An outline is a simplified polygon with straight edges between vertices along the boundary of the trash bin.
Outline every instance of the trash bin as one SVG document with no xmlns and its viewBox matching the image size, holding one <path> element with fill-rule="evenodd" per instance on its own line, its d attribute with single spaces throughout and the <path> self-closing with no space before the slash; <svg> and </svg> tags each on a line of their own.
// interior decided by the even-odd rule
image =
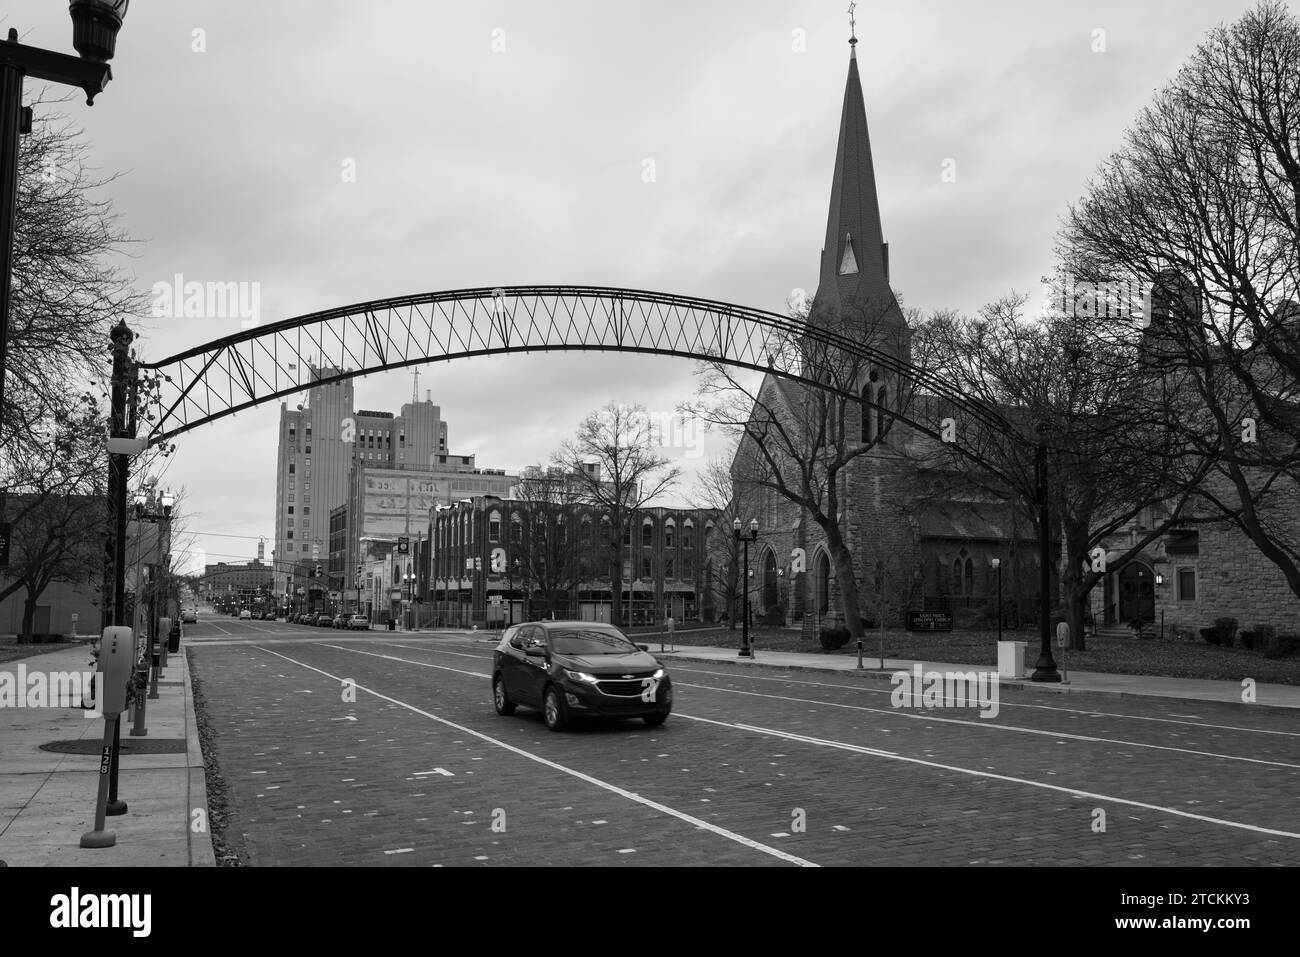
<svg viewBox="0 0 1300 957">
<path fill-rule="evenodd" d="M 179 622 L 172 625 L 168 638 L 167 649 L 169 653 L 178 652 L 181 635 L 181 630 Z"/>
<path fill-rule="evenodd" d="M 396 621 L 390 618 L 387 622 L 387 631 L 395 631 Z"/>
</svg>

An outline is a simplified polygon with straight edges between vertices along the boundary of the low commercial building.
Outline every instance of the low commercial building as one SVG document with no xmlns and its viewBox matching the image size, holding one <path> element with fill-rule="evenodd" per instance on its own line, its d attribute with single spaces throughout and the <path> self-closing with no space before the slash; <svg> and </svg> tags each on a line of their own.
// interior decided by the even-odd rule
<svg viewBox="0 0 1300 957">
<path fill-rule="evenodd" d="M 494 627 L 517 621 L 556 617 L 610 622 L 614 615 L 612 579 L 616 561 L 621 563 L 621 602 L 625 621 L 634 625 L 659 623 L 671 615 L 678 623 L 702 620 L 707 560 L 705 529 L 718 521 L 717 511 L 661 507 L 639 509 L 630 515 L 621 536 L 615 535 L 609 516 L 594 506 L 477 496 L 433 509 L 428 520 L 428 578 L 417 577 L 417 584 L 427 582 L 416 597 L 430 605 L 425 616 L 442 625 Z"/>
</svg>

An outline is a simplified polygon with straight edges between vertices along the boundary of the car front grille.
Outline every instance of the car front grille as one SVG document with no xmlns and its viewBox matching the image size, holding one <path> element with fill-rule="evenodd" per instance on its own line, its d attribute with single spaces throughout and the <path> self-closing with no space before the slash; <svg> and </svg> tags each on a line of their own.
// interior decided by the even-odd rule
<svg viewBox="0 0 1300 957">
<path fill-rule="evenodd" d="M 597 685 L 598 689 L 607 696 L 622 697 L 632 697 L 639 698 L 646 688 L 643 684 L 643 679 L 651 677 L 651 672 L 637 676 L 630 680 L 620 679 L 599 679 Z"/>
</svg>

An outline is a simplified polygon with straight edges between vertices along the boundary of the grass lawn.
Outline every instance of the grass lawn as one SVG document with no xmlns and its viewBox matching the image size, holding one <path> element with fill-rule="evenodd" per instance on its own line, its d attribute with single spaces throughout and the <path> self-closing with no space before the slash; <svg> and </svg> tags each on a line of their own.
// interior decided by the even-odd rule
<svg viewBox="0 0 1300 957">
<path fill-rule="evenodd" d="M 1089 638 L 1087 652 L 1066 651 L 1066 665 L 1071 670 L 1137 675 L 1241 681 L 1246 676 L 1258 682 L 1300 685 L 1300 658 L 1269 660 L 1258 651 L 1214 646 L 1198 641 L 1117 639 Z M 884 657 L 997 667 L 997 631 L 958 631 L 934 634 L 885 630 Z M 857 649 L 852 643 L 837 651 L 825 652 L 817 640 L 803 640 L 798 630 L 761 626 L 750 630 L 757 651 L 785 651 L 856 657 Z M 709 628 L 675 631 L 676 646 L 694 645 L 740 649 L 741 630 Z M 1035 631 L 1006 631 L 1003 639 L 1027 641 L 1026 663 L 1031 666 L 1038 656 L 1039 638 Z M 864 638 L 864 656 L 880 657 L 880 632 L 872 630 Z M 1059 668 L 1063 654 L 1053 643 L 1053 653 Z M 657 638 L 646 638 L 654 651 L 658 648 Z"/>
<path fill-rule="evenodd" d="M 37 644 L 19 644 L 15 635 L 0 636 L 0 663 L 6 662 L 80 646 L 85 646 L 87 650 L 87 659 L 89 659 L 89 647 L 87 641 L 45 643 Z"/>
</svg>

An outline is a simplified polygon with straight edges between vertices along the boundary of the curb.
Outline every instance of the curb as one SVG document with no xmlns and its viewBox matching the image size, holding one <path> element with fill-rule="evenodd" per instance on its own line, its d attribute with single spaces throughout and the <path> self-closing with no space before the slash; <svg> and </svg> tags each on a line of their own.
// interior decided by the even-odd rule
<svg viewBox="0 0 1300 957">
<path fill-rule="evenodd" d="M 1256 704 L 1207 698 L 1196 698 L 1129 691 L 1077 688 L 1067 683 L 1038 683 L 1019 678 L 1000 678 L 998 687 L 1019 690 L 1045 690 L 1063 694 L 1067 693 L 1141 699 L 1145 701 L 1156 700 L 1173 703 L 1197 705 L 1211 704 L 1228 706 L 1247 711 L 1294 716 L 1299 708 L 1285 705 Z M 736 663 L 745 662 L 745 666 L 825 674 L 857 675 L 887 680 L 894 672 L 877 669 L 839 669 L 802 665 L 790 665 L 767 662 L 757 659 L 736 659 Z M 679 652 L 662 652 L 666 656 L 673 656 L 673 660 L 710 664 L 729 664 L 730 660 L 684 655 Z M 971 665 L 975 669 L 981 666 Z"/>
<path fill-rule="evenodd" d="M 188 803 L 184 813 L 189 852 L 189 867 L 215 867 L 216 863 L 211 830 L 211 822 L 206 792 L 205 771 L 194 706 L 192 680 L 189 665 L 188 646 L 183 645 L 176 654 L 184 656 L 185 679 L 182 683 L 184 702 L 186 749 L 188 772 Z M 201 809 L 207 818 L 206 825 L 203 831 L 197 832 L 192 828 L 191 814 L 194 809 Z"/>
</svg>

